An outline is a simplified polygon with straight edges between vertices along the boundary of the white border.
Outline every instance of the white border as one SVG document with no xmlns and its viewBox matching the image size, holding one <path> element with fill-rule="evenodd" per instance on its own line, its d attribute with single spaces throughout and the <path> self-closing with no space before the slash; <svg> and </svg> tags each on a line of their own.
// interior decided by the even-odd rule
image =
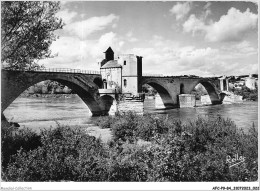
<svg viewBox="0 0 260 191">
<path fill-rule="evenodd" d="M 258 163 L 258 182 L 147 182 L 143 182 L 139 183 L 135 182 L 3 182 L 0 180 L 1 187 L 1 191 L 4 190 L 116 190 L 177 190 L 213 190 L 215 186 L 215 190 L 228 190 L 228 186 L 229 187 L 234 190 L 234 187 L 239 187 L 235 190 L 249 190 L 245 187 L 252 189 L 251 190 L 255 187 L 259 187 L 259 174 L 260 176 L 259 167 Z M 258 4 L 258 28 L 260 23 L 259 18 L 259 10 L 260 0 L 232 0 L 239 2 L 252 2 Z M 259 58 L 259 28 L 258 31 L 258 71 L 260 71 Z M 258 135 L 258 159 L 259 157 L 259 137 Z M 87 0 L 90 1 L 107 1 L 105 0 Z M 260 104 L 258 99 L 258 114 Z M 258 130 L 260 123 L 258 117 Z M 148 0 L 151 1 L 155 1 L 162 2 L 157 0 Z M 213 2 L 218 0 L 207 0 Z M 258 87 L 258 97 L 260 92 Z M 115 1 L 122 1 L 120 0 L 112 0 Z M 177 0 L 180 1 L 186 1 L 184 0 Z M 177 2 L 176 0 L 171 2 Z M 138 0 L 132 0 L 135 1 L 140 1 Z M 165 0 L 168 1 L 172 0 Z M 126 0 L 124 1 L 130 1 Z M 191 0 L 189 1 L 195 1 Z M 226 1 L 222 0 L 220 1 Z"/>
<path fill-rule="evenodd" d="M 215 186 L 215 190 L 228 190 L 229 186 L 233 191 L 234 187 L 239 188 L 235 190 L 249 190 L 245 188 L 253 189 L 253 187 L 259 187 L 259 182 L 159 182 L 161 183 L 153 182 L 147 182 L 149 183 L 141 182 L 142 183 L 134 182 L 1 182 L 1 191 L 8 190 L 48 190 L 115 190 L 113 191 L 122 190 L 192 190 L 200 190 L 198 191 L 207 190 L 213 190 Z"/>
</svg>

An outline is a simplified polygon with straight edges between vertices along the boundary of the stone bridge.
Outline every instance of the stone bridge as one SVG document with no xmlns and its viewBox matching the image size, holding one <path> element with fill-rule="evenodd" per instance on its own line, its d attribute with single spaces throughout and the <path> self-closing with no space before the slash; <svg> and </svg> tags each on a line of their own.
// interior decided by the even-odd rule
<svg viewBox="0 0 260 191">
<path fill-rule="evenodd" d="M 209 78 L 195 77 L 173 76 L 165 77 L 147 76 L 143 76 L 139 83 L 143 84 L 141 85 L 147 84 L 151 86 L 155 89 L 156 89 L 160 96 L 166 108 L 178 108 L 179 104 L 178 95 L 183 94 L 189 94 L 194 90 L 195 86 L 199 84 L 200 83 L 204 86 L 208 93 L 210 97 L 212 104 L 221 104 L 225 95 L 221 93 L 220 86 L 220 80 L 217 78 Z"/>
<path fill-rule="evenodd" d="M 68 72 L 46 71 L 20 71 L 2 70 L 1 73 L 1 113 L 23 92 L 31 86 L 42 81 L 49 80 L 53 80 L 63 84 L 67 86 L 73 90 L 85 103 L 89 108 L 93 115 L 107 115 L 113 102 L 113 98 L 109 96 L 100 96 L 98 89 L 102 87 L 102 82 L 101 75 L 93 73 L 94 74 L 77 73 L 77 71 L 73 73 Z"/>
<path fill-rule="evenodd" d="M 93 115 L 107 115 L 113 103 L 113 96 L 99 93 L 102 86 L 102 79 L 100 73 L 84 73 L 76 71 L 57 71 L 53 70 L 49 71 L 26 71 L 6 70 L 2 70 L 1 91 L 1 106 L 2 112 L 23 92 L 31 86 L 42 81 L 49 80 L 53 80 L 69 87 L 82 99 L 89 108 Z M 139 79 L 138 85 L 142 85 L 147 84 L 153 87 L 159 93 L 166 108 L 179 108 L 179 103 L 178 96 L 181 94 L 190 94 L 194 89 L 197 84 L 201 83 L 207 91 L 210 97 L 212 104 L 221 104 L 224 96 L 220 89 L 221 85 L 219 78 L 211 78 L 176 76 L 163 77 L 161 76 L 144 76 Z"/>
</svg>

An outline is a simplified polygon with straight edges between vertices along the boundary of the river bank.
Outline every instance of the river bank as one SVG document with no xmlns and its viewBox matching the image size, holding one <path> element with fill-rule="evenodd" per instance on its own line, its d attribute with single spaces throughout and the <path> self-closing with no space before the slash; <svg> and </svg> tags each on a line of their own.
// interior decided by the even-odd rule
<svg viewBox="0 0 260 191">
<path fill-rule="evenodd" d="M 37 94 L 33 93 L 33 94 L 26 92 L 24 92 L 18 97 L 23 98 L 74 98 L 78 95 L 76 94 L 39 94 L 35 93 Z"/>
</svg>

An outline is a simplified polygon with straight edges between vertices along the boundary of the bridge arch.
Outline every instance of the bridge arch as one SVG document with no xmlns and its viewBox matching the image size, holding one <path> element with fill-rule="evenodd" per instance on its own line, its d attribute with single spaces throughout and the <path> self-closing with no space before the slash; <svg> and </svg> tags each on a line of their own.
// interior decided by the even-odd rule
<svg viewBox="0 0 260 191">
<path fill-rule="evenodd" d="M 103 103 L 104 103 L 105 110 L 109 111 L 112 105 L 113 105 L 114 97 L 113 97 L 109 95 L 102 95 L 100 98 L 100 99 L 102 102 Z"/>
<path fill-rule="evenodd" d="M 109 108 L 110 110 L 109 103 L 102 102 L 106 100 L 100 98 L 98 90 L 98 85 L 93 80 L 100 78 L 96 75 L 72 74 L 49 72 L 50 73 L 42 72 L 33 72 L 11 71 L 6 71 L 2 70 L 2 78 L 1 82 L 2 84 L 1 92 L 2 90 L 1 96 L 2 102 L 1 106 L 2 112 L 23 92 L 31 86 L 45 80 L 51 80 L 56 81 L 62 84 L 67 86 L 75 92 L 83 101 L 89 108 L 93 115 L 104 115 L 108 114 Z"/>
<path fill-rule="evenodd" d="M 158 81 L 155 79 L 146 79 L 142 81 L 142 85 L 147 84 L 154 88 L 158 93 L 160 96 L 165 107 L 165 108 L 169 109 L 171 108 L 175 108 L 177 107 L 172 98 L 172 96 L 169 91 L 167 86 L 165 85 L 167 84 L 162 82 L 164 81 Z"/>
<path fill-rule="evenodd" d="M 195 89 L 195 87 L 199 84 L 203 85 L 206 90 L 207 91 L 210 98 L 211 102 L 213 105 L 217 104 L 221 104 L 223 99 L 223 96 L 219 96 L 221 95 L 217 92 L 219 92 L 217 88 L 213 83 L 208 80 L 202 79 L 203 80 L 199 80 L 193 84 L 192 89 L 191 88 L 190 92 Z"/>
</svg>

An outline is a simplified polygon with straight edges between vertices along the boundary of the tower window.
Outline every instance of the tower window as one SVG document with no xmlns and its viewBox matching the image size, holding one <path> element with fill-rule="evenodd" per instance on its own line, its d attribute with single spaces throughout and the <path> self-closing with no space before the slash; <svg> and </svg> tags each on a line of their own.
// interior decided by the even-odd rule
<svg viewBox="0 0 260 191">
<path fill-rule="evenodd" d="M 107 89 L 107 82 L 105 78 L 103 81 L 103 88 L 106 89 Z"/>
<path fill-rule="evenodd" d="M 127 85 L 127 81 L 128 80 L 124 79 L 124 84 L 125 88 Z"/>
<path fill-rule="evenodd" d="M 126 61 L 124 61 L 124 65 L 126 65 Z"/>
</svg>

